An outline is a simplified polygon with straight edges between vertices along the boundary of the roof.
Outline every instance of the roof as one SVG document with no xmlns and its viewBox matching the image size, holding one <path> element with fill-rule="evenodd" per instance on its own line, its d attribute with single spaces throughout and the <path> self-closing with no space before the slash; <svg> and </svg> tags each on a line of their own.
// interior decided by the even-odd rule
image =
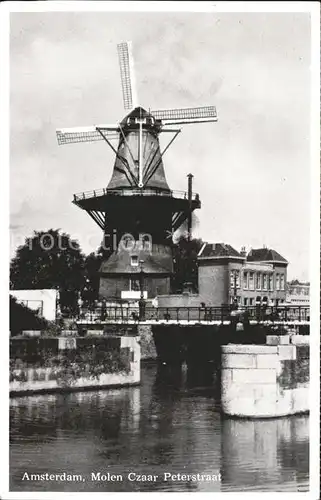
<svg viewBox="0 0 321 500">
<path fill-rule="evenodd" d="M 205 243 L 199 253 L 197 258 L 215 258 L 222 257 L 243 258 L 240 253 L 231 246 L 231 245 L 223 243 Z"/>
<path fill-rule="evenodd" d="M 261 248 L 259 249 L 252 249 L 247 256 L 247 261 L 251 262 L 252 261 L 276 262 L 281 263 L 287 264 L 288 262 L 286 259 L 277 252 L 275 250 L 266 248 Z"/>
</svg>

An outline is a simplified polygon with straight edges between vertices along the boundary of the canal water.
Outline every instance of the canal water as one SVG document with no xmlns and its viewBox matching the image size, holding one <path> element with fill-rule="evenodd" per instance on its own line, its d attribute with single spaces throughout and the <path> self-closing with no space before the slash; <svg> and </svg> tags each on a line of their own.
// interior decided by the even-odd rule
<svg viewBox="0 0 321 500">
<path fill-rule="evenodd" d="M 195 491 L 208 492 L 231 491 L 307 491 L 309 486 L 309 416 L 254 421 L 221 418 L 217 384 L 208 385 L 190 372 L 158 371 L 154 364 L 143 365 L 141 386 L 123 389 L 12 398 L 10 402 L 10 491 L 64 491 L 87 492 L 124 491 Z M 46 479 L 46 474 L 69 474 L 71 481 L 62 475 L 55 480 Z"/>
</svg>

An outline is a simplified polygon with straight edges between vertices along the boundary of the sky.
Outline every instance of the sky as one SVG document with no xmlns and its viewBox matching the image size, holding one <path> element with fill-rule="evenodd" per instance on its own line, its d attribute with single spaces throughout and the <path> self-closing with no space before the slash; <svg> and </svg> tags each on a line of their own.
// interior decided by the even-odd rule
<svg viewBox="0 0 321 500">
<path fill-rule="evenodd" d="M 101 230 L 87 214 L 71 203 L 73 193 L 105 187 L 111 176 L 114 160 L 113 154 L 104 142 L 57 146 L 55 128 L 118 122 L 124 117 L 116 43 L 132 40 L 139 105 L 154 109 L 216 105 L 219 122 L 183 126 L 182 132 L 164 156 L 165 175 L 172 190 L 186 190 L 188 172 L 194 175 L 193 190 L 199 193 L 203 208 L 197 211 L 198 222 L 193 233 L 205 241 L 229 243 L 238 250 L 265 246 L 275 249 L 289 261 L 288 277 L 309 280 L 310 149 L 310 18 L 308 13 L 185 13 L 39 12 L 11 13 L 10 28 L 10 222 L 11 252 L 36 230 L 60 228 L 78 240 L 85 254 L 96 250 L 102 239 Z"/>
</svg>

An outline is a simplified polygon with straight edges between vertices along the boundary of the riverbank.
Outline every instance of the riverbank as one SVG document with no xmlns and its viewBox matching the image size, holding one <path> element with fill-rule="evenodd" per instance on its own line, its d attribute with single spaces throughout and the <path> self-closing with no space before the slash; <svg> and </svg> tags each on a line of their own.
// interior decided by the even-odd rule
<svg viewBox="0 0 321 500">
<path fill-rule="evenodd" d="M 113 337 L 88 337 L 84 338 L 74 337 L 11 338 L 10 343 L 10 373 L 9 386 L 10 396 L 44 392 L 68 392 L 113 387 L 136 385 L 140 383 L 140 348 L 139 337 L 117 336 Z"/>
</svg>

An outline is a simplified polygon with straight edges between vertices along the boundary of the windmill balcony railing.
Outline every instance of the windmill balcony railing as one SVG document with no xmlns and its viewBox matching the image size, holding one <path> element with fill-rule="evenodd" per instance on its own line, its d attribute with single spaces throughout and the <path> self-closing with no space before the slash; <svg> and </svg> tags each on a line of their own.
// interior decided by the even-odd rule
<svg viewBox="0 0 321 500">
<path fill-rule="evenodd" d="M 79 193 L 73 195 L 74 199 L 72 200 L 75 202 L 83 200 L 107 195 L 114 196 L 149 196 L 172 197 L 182 199 L 188 199 L 188 193 L 184 191 L 171 191 L 173 190 L 166 191 L 159 189 L 155 188 L 133 189 L 117 189 L 113 190 L 105 188 L 101 188 L 95 190 L 87 191 Z M 192 193 L 192 201 L 199 201 L 199 193 Z"/>
<path fill-rule="evenodd" d="M 138 307 L 129 307 L 122 305 L 110 307 L 83 307 L 79 312 L 77 320 L 81 323 L 94 322 L 111 323 L 118 322 L 122 323 L 143 321 L 146 322 L 162 322 L 202 323 L 245 322 L 297 323 L 309 323 L 310 319 L 310 308 L 306 306 L 252 307 L 241 307 L 234 311 L 231 306 L 211 307 L 144 307 L 143 311 Z"/>
</svg>

